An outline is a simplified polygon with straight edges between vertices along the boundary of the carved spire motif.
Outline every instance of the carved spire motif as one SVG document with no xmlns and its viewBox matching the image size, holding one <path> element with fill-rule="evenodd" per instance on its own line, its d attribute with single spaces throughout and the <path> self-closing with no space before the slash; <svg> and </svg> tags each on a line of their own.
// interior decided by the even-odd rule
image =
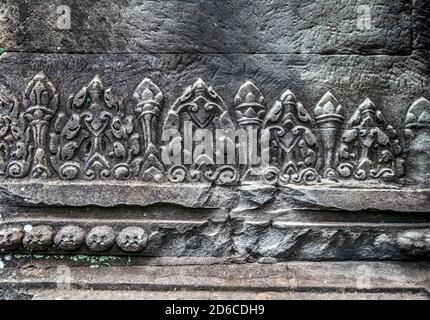
<svg viewBox="0 0 430 320">
<path fill-rule="evenodd" d="M 430 101 L 424 98 L 420 98 L 412 104 L 406 114 L 405 131 L 407 146 L 406 154 L 408 155 L 406 161 L 407 165 L 406 176 L 408 183 L 430 185 Z"/>
<path fill-rule="evenodd" d="M 336 150 L 341 128 L 344 122 L 343 109 L 338 101 L 331 92 L 327 92 L 320 100 L 317 104 L 314 110 L 314 114 L 316 119 L 316 122 L 321 129 L 322 142 L 325 149 L 323 177 L 334 180 L 337 180 L 338 176 L 335 169 L 336 165 Z"/>
<path fill-rule="evenodd" d="M 235 104 L 234 109 L 238 125 L 246 131 L 247 139 L 246 165 L 243 171 L 242 177 L 242 181 L 257 180 L 260 178 L 261 174 L 259 166 L 261 159 L 258 155 L 259 138 L 260 130 L 267 112 L 267 106 L 265 98 L 258 87 L 250 81 L 248 81 L 240 87 L 234 99 Z"/>
<path fill-rule="evenodd" d="M 85 179 L 91 180 L 100 178 L 105 179 L 112 177 L 116 179 L 126 179 L 136 173 L 137 165 L 135 158 L 139 151 L 138 135 L 134 131 L 133 115 L 125 115 L 122 109 L 122 101 L 116 97 L 110 88 L 105 89 L 98 75 L 88 85 L 83 87 L 78 93 L 69 97 L 67 113 L 59 113 L 55 123 L 55 132 L 51 134 L 51 153 L 56 154 L 50 158 L 61 179 L 74 179 L 80 176 Z"/>
<path fill-rule="evenodd" d="M 287 89 L 270 109 L 264 122 L 264 129 L 271 131 L 271 147 L 270 153 L 280 171 L 279 180 L 281 184 L 316 181 L 319 177 L 317 170 L 319 166 L 319 151 L 317 139 L 312 130 L 315 126 L 312 118 L 303 105 L 299 102 L 291 91 Z"/>
<path fill-rule="evenodd" d="M 42 177 L 46 178 L 51 174 L 46 153 L 48 142 L 48 136 L 49 122 L 57 111 L 59 101 L 59 97 L 56 89 L 52 83 L 47 78 L 42 71 L 40 72 L 28 84 L 24 94 L 24 104 L 25 116 L 28 120 L 32 131 L 31 139 L 34 144 L 34 153 L 31 166 L 31 175 L 35 178 Z"/>
<path fill-rule="evenodd" d="M 367 98 L 358 108 L 348 123 L 348 128 L 344 131 L 339 152 L 340 163 L 338 170 L 342 177 L 352 177 L 359 180 L 364 180 L 370 178 L 380 178 L 390 180 L 403 174 L 402 160 L 400 157 L 402 150 L 397 139 L 397 134 L 393 127 L 387 124 L 380 110 L 376 108 L 372 101 Z"/>
<path fill-rule="evenodd" d="M 240 126 L 244 127 L 248 125 L 261 125 L 263 121 L 266 114 L 267 109 L 266 100 L 261 92 L 251 81 L 247 81 L 246 83 L 241 86 L 236 95 L 234 99 L 235 106 L 234 108 L 237 120 Z"/>
<path fill-rule="evenodd" d="M 144 152 L 143 156 L 144 162 L 140 172 L 144 181 L 161 181 L 164 172 L 164 168 L 160 158 L 160 151 L 156 143 L 157 135 L 156 137 L 158 121 L 160 116 L 163 99 L 163 95 L 161 91 L 150 79 L 146 78 L 138 85 L 133 94 L 133 99 L 135 103 L 135 113 L 140 121 L 143 138 L 143 144 Z"/>
</svg>

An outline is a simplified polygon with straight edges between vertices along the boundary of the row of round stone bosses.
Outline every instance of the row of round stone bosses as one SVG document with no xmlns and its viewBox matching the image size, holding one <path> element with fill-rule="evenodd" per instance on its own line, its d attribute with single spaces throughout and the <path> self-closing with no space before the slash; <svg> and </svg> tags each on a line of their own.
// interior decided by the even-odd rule
<svg viewBox="0 0 430 320">
<path fill-rule="evenodd" d="M 85 241 L 87 246 L 91 251 L 100 252 L 108 250 L 116 243 L 124 252 L 138 252 L 143 250 L 146 246 L 148 242 L 148 236 L 144 229 L 137 227 L 128 227 L 123 229 L 117 234 L 114 229 L 108 226 L 100 226 L 94 227 L 86 236 L 84 231 L 81 227 L 70 225 L 62 227 L 54 236 L 54 231 L 51 226 L 43 225 L 34 226 L 27 225 L 23 228 L 17 227 L 12 227 L 0 230 L 0 250 L 5 251 L 18 249 L 23 245 L 27 250 L 34 251 L 41 251 L 49 249 L 54 243 L 57 248 L 66 251 L 73 251 L 79 249 Z"/>
</svg>

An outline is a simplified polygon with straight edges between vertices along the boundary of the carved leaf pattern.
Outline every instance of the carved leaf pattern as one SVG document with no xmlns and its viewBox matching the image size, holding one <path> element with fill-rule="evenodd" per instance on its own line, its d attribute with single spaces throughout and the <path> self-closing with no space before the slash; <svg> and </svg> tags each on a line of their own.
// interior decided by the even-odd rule
<svg viewBox="0 0 430 320">
<path fill-rule="evenodd" d="M 67 103 L 61 105 L 60 95 L 54 85 L 43 73 L 39 73 L 28 83 L 21 100 L 17 98 L 0 100 L 0 174 L 3 178 L 102 179 L 137 179 L 147 181 L 194 182 L 207 182 L 217 184 L 238 183 L 243 177 L 238 164 L 234 165 L 217 164 L 214 160 L 216 156 L 225 157 L 224 151 L 212 150 L 213 158 L 205 154 L 191 154 L 186 149 L 181 156 L 191 156 L 192 163 L 166 166 L 162 162 L 160 150 L 178 143 L 183 146 L 182 138 L 178 137 L 163 145 L 159 136 L 164 96 L 160 89 L 149 79 L 144 79 L 136 88 L 127 104 L 110 88 L 105 88 L 99 75 L 67 99 Z M 316 105 L 313 117 L 290 90 L 286 90 L 268 111 L 265 96 L 253 82 L 247 81 L 241 86 L 234 98 L 233 106 L 229 108 L 217 92 L 199 78 L 194 84 L 185 88 L 184 92 L 172 105 L 165 116 L 162 130 L 176 130 L 180 135 L 184 136 L 184 120 L 190 120 L 192 133 L 199 129 L 208 129 L 212 135 L 205 138 L 222 141 L 235 147 L 236 152 L 245 147 L 229 136 L 215 136 L 215 129 L 233 130 L 255 128 L 268 130 L 270 162 L 260 173 L 265 182 L 281 184 L 318 182 L 322 178 L 335 178 L 339 176 L 346 180 L 370 181 L 374 180 L 397 181 L 403 174 L 403 153 L 396 130 L 387 123 L 381 111 L 368 98 L 360 105 L 343 129 L 344 117 L 341 105 L 331 93 L 327 92 Z M 406 115 L 405 133 L 407 140 L 419 145 L 423 157 L 428 154 L 423 138 L 427 133 L 430 126 L 430 101 L 421 97 L 411 106 Z M 230 113 L 236 116 L 233 123 Z M 194 141 L 194 147 L 199 143 Z"/>
</svg>

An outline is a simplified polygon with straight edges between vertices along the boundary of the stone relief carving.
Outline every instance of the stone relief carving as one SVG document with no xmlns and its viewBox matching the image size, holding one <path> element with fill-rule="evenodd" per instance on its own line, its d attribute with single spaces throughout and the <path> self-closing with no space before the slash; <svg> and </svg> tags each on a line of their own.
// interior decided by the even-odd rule
<svg viewBox="0 0 430 320">
<path fill-rule="evenodd" d="M 27 231 L 24 236 L 23 240 L 23 244 L 26 249 L 30 251 L 42 251 L 47 249 L 52 246 L 53 242 L 53 237 L 54 233 L 52 227 L 47 225 L 37 225 L 39 226 L 32 227 L 31 230 Z"/>
<path fill-rule="evenodd" d="M 420 98 L 412 104 L 408 111 L 406 116 L 405 131 L 407 152 L 410 156 L 406 158 L 407 160 L 407 178 L 410 183 L 416 183 L 428 185 L 430 184 L 430 101 L 424 98 Z"/>
<path fill-rule="evenodd" d="M 161 182 L 201 182 L 225 185 L 257 180 L 257 181 L 281 184 L 320 182 L 321 178 L 339 181 L 371 181 L 402 182 L 404 157 L 413 153 L 414 157 L 406 157 L 408 183 L 427 184 L 429 167 L 429 101 L 422 97 L 411 106 L 406 116 L 404 154 L 395 129 L 387 123 L 381 112 L 370 99 L 366 99 L 357 109 L 348 122 L 344 123 L 345 115 L 340 103 L 329 91 L 318 101 L 311 114 L 297 99 L 291 91 L 285 91 L 269 110 L 261 90 L 251 80 L 243 84 L 235 95 L 233 105 L 229 106 L 213 88 L 200 79 L 185 89 L 184 93 L 174 102 L 163 119 L 164 94 L 150 79 L 144 79 L 137 87 L 129 100 L 115 94 L 113 90 L 104 86 L 98 75 L 80 90 L 69 97 L 64 106 L 60 103 L 58 91 L 52 82 L 41 72 L 30 81 L 21 98 L 0 99 L 0 176 L 4 179 L 12 178 L 82 180 L 119 180 L 130 179 Z M 163 152 L 180 154 L 180 163 L 166 163 Z M 239 151 L 230 156 L 224 147 L 231 145 L 235 151 L 242 150 L 245 156 L 241 159 Z M 201 141 L 210 141 L 217 149 L 202 148 Z M 255 159 L 261 160 L 267 150 L 269 161 L 256 164 Z M 175 132 L 168 140 L 164 135 Z M 261 145 L 261 150 L 256 150 L 255 145 Z"/>
<path fill-rule="evenodd" d="M 147 247 L 152 246 L 146 253 L 151 254 L 155 248 L 162 248 L 165 244 L 159 241 L 157 232 L 149 232 L 140 226 L 114 227 L 103 225 L 96 225 L 90 230 L 74 224 L 70 224 L 62 227 L 43 225 L 34 226 L 31 230 L 24 231 L 25 227 L 17 225 L 3 227 L 0 231 L 0 252 L 22 251 L 29 252 L 41 251 L 74 253 L 79 252 L 90 252 L 94 254 L 101 253 L 111 250 L 125 254 L 144 254 Z M 369 246 L 368 236 L 373 237 L 374 241 L 370 243 L 370 248 L 380 249 L 389 244 L 399 254 L 407 256 L 427 256 L 430 251 L 430 232 L 429 228 L 413 229 L 401 229 L 391 230 L 390 235 L 377 233 L 360 238 L 366 239 L 362 246 Z M 328 232 L 329 238 L 325 240 L 329 243 L 335 238 L 341 239 L 345 231 L 333 231 Z M 359 241 L 357 239 L 346 236 L 345 241 Z M 188 241 L 191 251 L 195 245 L 192 241 Z M 271 245 L 269 251 L 265 253 L 269 255 L 274 253 Z M 287 250 L 280 245 L 279 250 Z M 288 229 L 286 233 L 295 232 Z M 299 232 L 300 238 L 304 235 Z M 319 237 L 315 233 L 313 237 Z M 204 232 L 203 237 L 207 236 Z"/>
<path fill-rule="evenodd" d="M 258 130 L 262 125 L 267 112 L 267 104 L 265 98 L 258 87 L 250 81 L 248 81 L 240 87 L 234 99 L 234 110 L 237 122 L 239 127 L 244 129 L 246 133 L 247 149 L 245 161 L 246 165 L 242 172 L 242 181 L 251 180 L 259 180 L 262 173 L 260 166 L 255 165 L 255 161 L 258 157 L 257 151 L 254 147 L 260 144 L 254 142 L 259 139 L 259 132 Z"/>
<path fill-rule="evenodd" d="M 397 137 L 397 133 L 392 126 L 387 124 L 380 110 L 374 104 L 368 97 L 357 109 L 349 121 L 346 128 L 343 133 L 341 143 L 339 149 L 339 158 L 338 173 L 343 177 L 359 180 L 372 179 L 381 178 L 385 180 L 393 180 L 403 174 L 403 160 L 401 157 L 402 150 Z"/>
<path fill-rule="evenodd" d="M 323 158 L 324 162 L 323 177 L 328 179 L 335 180 L 339 179 L 335 168 L 338 160 L 336 154 L 339 137 L 344 120 L 343 109 L 337 99 L 328 91 L 320 100 L 315 107 L 314 111 L 316 122 L 321 130 L 320 132 L 323 146 L 324 146 L 325 153 Z"/>
<path fill-rule="evenodd" d="M 113 92 L 111 88 L 105 88 L 97 75 L 88 85 L 83 87 L 78 93 L 69 97 L 66 112 L 60 112 L 55 120 L 54 130 L 51 134 L 50 150 L 53 155 L 51 159 L 53 166 L 61 179 L 73 179 L 80 178 L 89 180 L 114 178 L 119 179 L 126 179 L 137 174 L 138 166 L 136 156 L 140 149 L 139 136 L 135 130 L 135 126 L 132 114 L 126 114 L 122 102 Z"/>
<path fill-rule="evenodd" d="M 320 148 L 314 131 L 315 127 L 315 122 L 303 105 L 299 102 L 291 91 L 287 90 L 281 96 L 275 103 L 268 113 L 264 122 L 263 127 L 269 130 L 271 134 L 270 158 L 274 160 L 275 167 L 266 168 L 266 174 L 270 172 L 278 172 L 278 181 L 281 185 L 288 184 L 293 182 L 298 183 L 305 181 L 309 182 L 318 180 L 319 176 L 318 172 L 321 160 L 319 153 Z"/>
<path fill-rule="evenodd" d="M 135 103 L 135 113 L 138 118 L 143 139 L 143 164 L 140 170 L 140 176 L 146 181 L 161 181 L 165 170 L 164 166 L 161 161 L 160 154 L 160 150 L 157 144 L 157 128 L 161 112 L 163 100 L 163 95 L 160 89 L 149 79 L 144 79 L 135 90 L 133 94 L 133 100 Z"/>
<path fill-rule="evenodd" d="M 213 146 L 214 137 L 219 141 L 232 144 L 234 142 L 223 134 L 225 130 L 234 129 L 234 125 L 230 118 L 227 108 L 223 100 L 213 88 L 205 83 L 202 79 L 198 79 L 192 86 L 187 87 L 181 97 L 177 99 L 171 108 L 164 123 L 163 133 L 172 132 L 170 133 L 179 132 L 181 135 L 172 139 L 169 144 L 169 150 L 175 150 L 174 144 L 183 146 L 183 164 L 175 164 L 171 166 L 168 173 L 168 177 L 171 182 L 197 181 L 208 181 L 222 184 L 234 182 L 239 178 L 235 167 L 227 165 L 215 165 L 215 160 L 213 157 L 213 150 L 205 150 L 197 151 L 195 140 L 201 141 L 208 140 Z M 189 137 L 187 146 L 185 137 Z M 211 129 L 204 131 L 199 131 L 199 129 Z M 197 135 L 198 139 L 194 139 Z"/>
</svg>

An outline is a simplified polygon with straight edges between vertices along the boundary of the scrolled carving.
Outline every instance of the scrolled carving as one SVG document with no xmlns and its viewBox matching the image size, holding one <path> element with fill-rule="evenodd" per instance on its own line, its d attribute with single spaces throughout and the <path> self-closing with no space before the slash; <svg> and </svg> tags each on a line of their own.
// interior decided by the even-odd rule
<svg viewBox="0 0 430 320">
<path fill-rule="evenodd" d="M 403 174 L 403 160 L 401 157 L 402 149 L 397 138 L 397 134 L 393 127 L 387 124 L 381 112 L 373 103 L 370 99 L 366 99 L 358 108 L 349 121 L 347 127 L 343 132 L 341 144 L 338 152 L 340 161 L 338 168 L 338 172 L 341 176 L 346 178 L 351 177 L 356 180 L 375 179 L 393 180 Z"/>
<path fill-rule="evenodd" d="M 271 133 L 270 146 L 270 157 L 279 169 L 279 178 L 278 182 L 281 184 L 298 183 L 316 181 L 319 179 L 318 169 L 319 169 L 321 160 L 319 155 L 320 149 L 316 135 L 314 133 L 315 124 L 313 119 L 303 105 L 299 102 L 291 91 L 288 90 L 283 93 L 278 101 L 277 100 L 268 113 L 264 122 L 264 128 Z M 272 169 L 271 174 L 275 173 Z M 267 175 L 268 171 L 263 174 Z M 273 181 L 272 177 L 269 181 Z"/>
<path fill-rule="evenodd" d="M 60 178 L 69 180 L 80 178 L 88 180 L 101 179 L 115 179 L 124 180 L 137 175 L 140 161 L 137 157 L 140 149 L 139 135 L 135 131 L 134 116 L 126 113 L 123 107 L 122 102 L 113 92 L 111 88 L 105 88 L 97 75 L 88 85 L 84 87 L 76 94 L 69 97 L 66 112 L 59 113 L 54 125 L 54 130 L 51 134 L 50 150 L 52 154 L 51 161 Z"/>
<path fill-rule="evenodd" d="M 207 181 L 219 184 L 228 184 L 238 178 L 236 172 L 228 178 L 224 175 L 226 171 L 236 171 L 235 166 L 215 165 L 214 153 L 213 149 L 206 150 L 202 153 L 196 153 L 196 146 L 203 145 L 206 141 L 210 145 L 214 145 L 214 134 L 217 133 L 216 140 L 222 140 L 226 143 L 234 144 L 232 140 L 228 137 L 224 136 L 224 131 L 220 131 L 216 132 L 216 129 L 231 130 L 235 127 L 231 120 L 224 101 L 212 87 L 207 85 L 202 79 L 198 79 L 194 84 L 186 88 L 184 92 L 175 102 L 171 108 L 164 123 L 163 129 L 163 133 L 178 133 L 179 137 L 178 136 L 171 140 L 164 149 L 172 150 L 178 147 L 183 151 L 183 163 L 176 163 L 169 168 L 168 173 L 168 179 L 172 182 L 179 182 L 188 181 L 192 182 Z M 206 129 L 206 131 L 200 131 L 208 134 L 202 134 L 200 143 L 194 140 L 193 134 L 200 129 Z M 224 174 L 218 174 L 222 171 Z"/>
<path fill-rule="evenodd" d="M 17 98 L 13 98 L 5 101 L 0 98 L 0 176 L 17 177 L 23 177 L 28 173 L 30 165 L 29 142 L 29 133 L 26 129 L 26 120 L 24 116 L 20 111 L 20 104 Z"/>
<path fill-rule="evenodd" d="M 226 102 L 213 88 L 200 79 L 186 88 L 181 96 L 173 103 L 163 123 L 163 137 L 159 137 L 159 125 L 163 112 L 163 92 L 149 79 L 144 79 L 135 89 L 130 100 L 120 97 L 110 88 L 106 88 L 98 76 L 70 97 L 64 105 L 60 103 L 59 92 L 41 71 L 28 83 L 22 98 L 0 99 L 0 178 L 42 178 L 70 180 L 124 180 L 131 179 L 156 182 L 193 183 L 198 182 L 227 185 L 254 180 L 280 185 L 319 181 L 323 178 L 333 180 L 356 180 L 370 182 L 381 179 L 386 181 L 425 185 L 429 184 L 430 156 L 429 136 L 430 102 L 424 98 L 417 99 L 406 113 L 405 134 L 406 179 L 400 179 L 403 175 L 402 151 L 396 131 L 386 122 L 378 108 L 368 98 L 359 106 L 344 128 L 344 114 L 340 102 L 328 91 L 315 106 L 312 116 L 290 91 L 286 90 L 268 111 L 265 96 L 253 82 L 247 80 L 237 91 L 230 112 L 236 116 L 232 122 Z M 169 152 L 179 156 L 179 161 L 165 161 Z M 166 140 L 164 136 L 166 132 L 176 132 Z"/>
</svg>

